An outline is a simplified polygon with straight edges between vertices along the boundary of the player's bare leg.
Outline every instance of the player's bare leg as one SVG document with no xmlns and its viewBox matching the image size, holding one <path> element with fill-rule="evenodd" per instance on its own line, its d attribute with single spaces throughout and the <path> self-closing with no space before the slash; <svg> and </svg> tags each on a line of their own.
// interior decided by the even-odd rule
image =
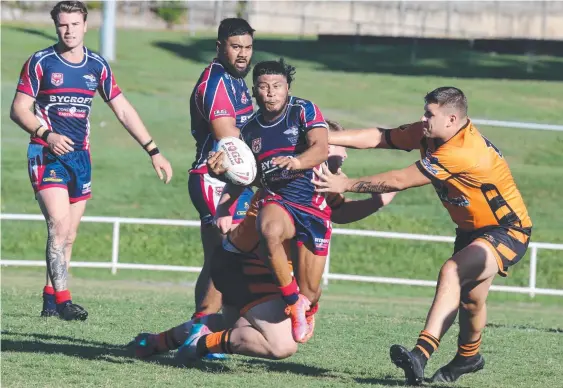
<svg viewBox="0 0 563 388">
<path fill-rule="evenodd" d="M 264 252 L 264 257 L 267 257 L 266 263 L 272 271 L 283 298 L 287 305 L 286 311 L 291 319 L 293 330 L 293 336 L 296 342 L 300 342 L 304 341 L 308 328 L 305 313 L 310 307 L 310 303 L 307 298 L 300 294 L 295 278 L 292 275 L 290 267 L 288 264 L 289 259 L 283 243 L 295 236 L 295 228 L 289 214 L 280 206 L 275 203 L 271 203 L 264 206 L 259 212 L 256 223 L 261 240 L 260 245 Z"/>
<path fill-rule="evenodd" d="M 274 299 L 253 307 L 239 320 L 233 329 L 226 330 L 219 332 L 211 333 L 206 326 L 194 327 L 191 335 L 184 346 L 178 351 L 178 358 L 184 363 L 204 356 L 209 353 L 223 352 L 277 360 L 289 357 L 297 351 L 297 345 L 293 339 L 291 323 L 284 311 L 285 303 L 282 299 Z"/>
<path fill-rule="evenodd" d="M 221 236 L 218 230 L 211 225 L 201 225 L 201 236 L 204 254 L 204 263 L 201 271 L 198 277 L 195 288 L 195 296 L 196 312 L 192 318 L 202 317 L 206 315 L 218 313 L 221 308 L 222 302 L 221 293 L 215 287 L 211 279 L 211 264 L 212 256 L 216 249 L 221 246 L 222 242 Z"/>
<path fill-rule="evenodd" d="M 86 320 L 88 313 L 81 307 L 72 303 L 70 292 L 68 289 L 68 263 L 65 257 L 65 249 L 70 235 L 72 223 L 71 208 L 69 201 L 68 193 L 65 188 L 53 187 L 41 191 L 37 193 L 36 197 L 46 221 L 48 233 L 46 249 L 46 258 L 48 275 L 55 297 L 56 311 L 61 318 L 67 320 Z M 49 285 L 44 288 L 44 294 L 47 293 Z M 43 312 L 42 315 L 50 315 Z"/>
<path fill-rule="evenodd" d="M 487 279 L 469 284 L 462 289 L 461 300 L 458 317 L 460 329 L 458 340 L 458 350 L 456 355 L 452 361 L 438 370 L 432 378 L 432 382 L 454 382 L 463 374 L 475 372 L 482 369 L 485 363 L 484 359 L 479 352 L 481 342 L 482 332 L 486 325 L 487 320 L 486 301 L 494 275 Z"/>
<path fill-rule="evenodd" d="M 300 293 L 307 297 L 311 303 L 310 310 L 306 312 L 306 317 L 308 325 L 308 330 L 303 342 L 307 341 L 313 336 L 315 324 L 315 315 L 319 308 L 319 301 L 322 291 L 321 284 L 327 257 L 323 256 L 315 255 L 309 248 L 304 245 L 297 246 L 297 262 L 295 268 L 295 276 L 300 289 Z"/>
<path fill-rule="evenodd" d="M 497 261 L 491 249 L 483 242 L 475 241 L 445 262 L 440 271 L 434 300 L 428 314 L 425 326 L 418 339 L 416 346 L 410 352 L 401 345 L 393 345 L 390 350 L 391 359 L 396 365 L 404 370 L 407 383 L 414 385 L 421 385 L 424 375 L 424 368 L 428 360 L 439 345 L 440 339 L 449 328 L 455 319 L 461 300 L 462 289 L 476 282 L 486 283 L 492 280 L 498 271 Z"/>
</svg>

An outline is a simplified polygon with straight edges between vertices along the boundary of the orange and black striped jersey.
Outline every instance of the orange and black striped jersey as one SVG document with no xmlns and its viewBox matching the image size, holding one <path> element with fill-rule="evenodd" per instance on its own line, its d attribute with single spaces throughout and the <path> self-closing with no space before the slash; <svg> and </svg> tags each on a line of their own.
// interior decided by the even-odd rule
<svg viewBox="0 0 563 388">
<path fill-rule="evenodd" d="M 500 150 L 481 134 L 469 119 L 467 124 L 446 142 L 424 137 L 422 124 L 420 122 L 385 131 L 385 140 L 390 147 L 409 151 L 420 148 L 421 160 L 416 163 L 420 171 L 430 179 L 439 197 L 453 220 L 461 230 L 470 231 L 489 226 L 506 226 L 521 228 L 531 227 L 532 223 L 521 195 L 517 188 L 507 163 Z"/>
<path fill-rule="evenodd" d="M 223 243 L 224 248 L 235 253 L 245 253 L 249 254 L 254 252 L 258 246 L 260 238 L 256 226 L 256 222 L 259 206 L 259 201 L 261 197 L 261 190 L 258 190 L 252 198 L 245 217 L 234 230 L 229 233 Z M 331 193 L 327 195 L 326 200 L 327 205 L 333 210 L 341 206 L 345 202 L 344 197 L 340 194 L 333 194 Z"/>
</svg>

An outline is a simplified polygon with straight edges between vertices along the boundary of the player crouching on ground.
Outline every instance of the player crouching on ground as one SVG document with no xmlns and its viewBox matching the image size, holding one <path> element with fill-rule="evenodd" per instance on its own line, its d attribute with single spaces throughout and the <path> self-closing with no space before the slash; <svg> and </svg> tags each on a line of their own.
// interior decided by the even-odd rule
<svg viewBox="0 0 563 388">
<path fill-rule="evenodd" d="M 290 356 L 298 350 L 291 331 L 291 323 L 284 311 L 286 306 L 270 270 L 261 259 L 260 238 L 256 225 L 260 193 L 256 193 L 242 223 L 225 237 L 223 247 L 213 255 L 216 259 L 212 269 L 212 280 L 223 295 L 223 314 L 213 314 L 200 319 L 192 320 L 158 334 L 140 334 L 134 341 L 137 357 L 145 357 L 175 349 L 184 344 L 177 356 L 183 362 L 210 354 L 233 353 L 272 359 L 282 359 Z M 374 213 L 393 199 L 395 193 L 388 193 L 361 200 L 352 200 L 339 195 L 330 195 L 327 199 L 327 204 L 332 207 L 331 221 L 342 224 L 360 220 Z M 330 146 L 327 164 L 331 171 L 337 172 L 347 156 L 344 147 Z M 316 286 L 300 290 L 307 297 L 316 302 L 320 294 L 321 271 Z M 311 268 L 302 256 L 295 259 L 296 277 L 299 284 L 301 274 Z M 213 167 L 220 165 L 222 156 L 219 152 L 209 160 L 210 168 L 218 174 L 225 172 Z M 309 314 L 307 338 L 312 337 L 314 326 L 314 314 Z M 229 230 L 229 220 L 225 218 L 217 222 L 223 234 Z M 342 127 L 337 123 L 326 120 L 331 131 L 341 131 Z M 224 209 L 218 208 L 218 214 L 230 214 L 221 212 L 229 207 L 226 198 L 221 198 Z M 224 197 L 237 190 L 232 190 L 234 185 L 228 184 L 224 193 Z M 286 254 L 290 255 L 291 247 L 285 243 Z"/>
<path fill-rule="evenodd" d="M 318 172 L 319 180 L 314 182 L 322 192 L 341 193 L 345 192 L 382 193 L 432 184 L 444 206 L 457 226 L 453 256 L 446 261 L 440 270 L 435 296 L 424 326 L 413 349 L 409 350 L 399 345 L 393 345 L 390 350 L 391 361 L 397 366 L 403 368 L 408 385 L 419 385 L 423 382 L 426 363 L 440 344 L 440 340 L 453 323 L 459 311 L 458 352 L 452 361 L 438 370 L 432 378 L 432 382 L 453 382 L 464 374 L 475 372 L 484 367 L 484 359 L 479 352 L 483 330 L 486 324 L 486 301 L 490 287 L 496 275 L 506 276 L 508 268 L 516 263 L 524 256 L 530 240 L 532 224 L 525 205 L 502 153 L 480 133 L 467 116 L 468 104 L 462 91 L 453 87 L 440 87 L 426 95 L 422 122 L 386 131 L 378 129 L 345 132 L 331 137 L 330 143 L 358 148 L 393 148 L 408 151 L 420 149 L 421 159 L 407 168 L 358 179 L 351 179 L 342 174 L 334 175 L 328 171 Z"/>
</svg>

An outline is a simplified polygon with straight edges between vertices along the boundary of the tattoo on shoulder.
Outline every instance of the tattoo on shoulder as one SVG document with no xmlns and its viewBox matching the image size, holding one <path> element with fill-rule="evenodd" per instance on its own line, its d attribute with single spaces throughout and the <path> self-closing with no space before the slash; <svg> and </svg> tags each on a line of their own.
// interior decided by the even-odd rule
<svg viewBox="0 0 563 388">
<path fill-rule="evenodd" d="M 384 182 L 380 182 L 374 183 L 367 181 L 359 181 L 353 185 L 350 191 L 360 193 L 385 193 L 395 191 Z"/>
</svg>

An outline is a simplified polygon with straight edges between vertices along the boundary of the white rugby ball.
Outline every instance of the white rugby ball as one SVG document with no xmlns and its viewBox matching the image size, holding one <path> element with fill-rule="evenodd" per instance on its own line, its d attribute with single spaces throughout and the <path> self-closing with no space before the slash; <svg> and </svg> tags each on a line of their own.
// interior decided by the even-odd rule
<svg viewBox="0 0 563 388">
<path fill-rule="evenodd" d="M 257 173 L 257 167 L 254 155 L 245 142 L 238 138 L 234 137 L 225 137 L 218 141 L 216 147 L 216 151 L 223 151 L 224 155 L 222 164 L 223 168 L 227 169 L 225 176 L 229 181 L 237 185 L 246 186 L 250 184 L 255 180 Z"/>
</svg>

